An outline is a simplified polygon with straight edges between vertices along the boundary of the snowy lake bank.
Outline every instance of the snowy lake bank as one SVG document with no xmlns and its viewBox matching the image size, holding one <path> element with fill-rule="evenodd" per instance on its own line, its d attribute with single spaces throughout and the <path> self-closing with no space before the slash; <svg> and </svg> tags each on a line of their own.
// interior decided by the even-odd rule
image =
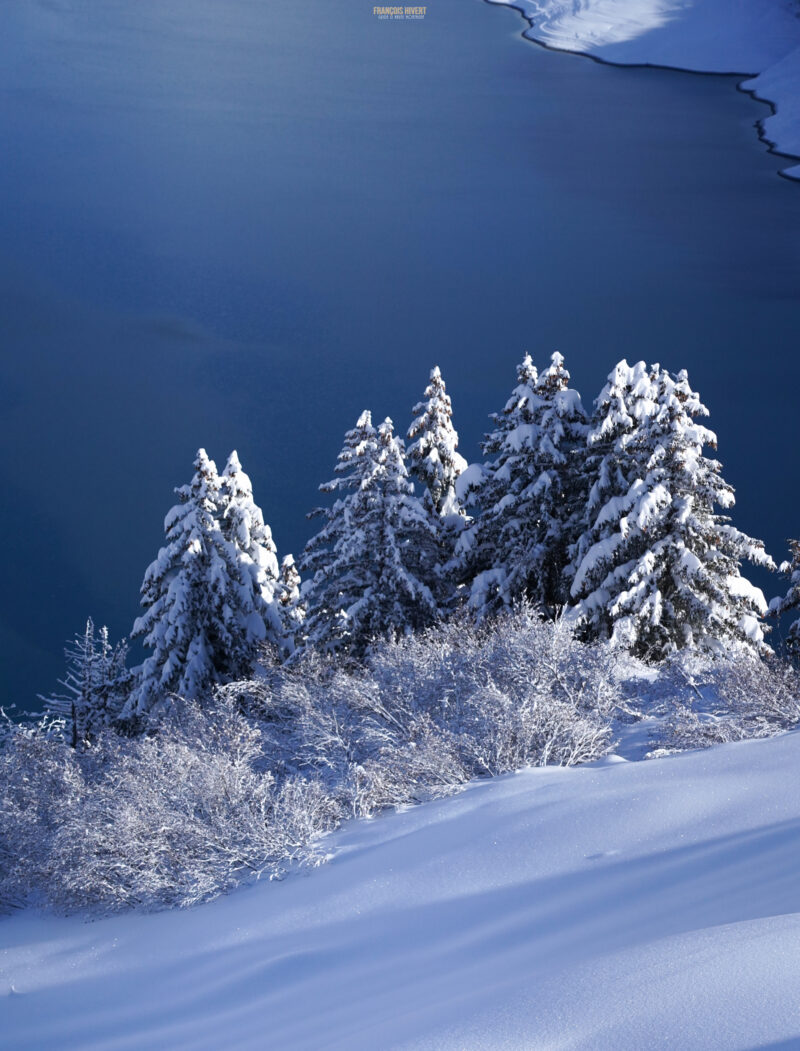
<svg viewBox="0 0 800 1051">
<path fill-rule="evenodd" d="M 603 61 L 627 65 L 654 65 L 695 72 L 758 74 L 744 82 L 744 88 L 773 106 L 775 112 L 763 121 L 763 137 L 783 156 L 800 159 L 800 6 L 793 0 L 743 0 L 735 5 L 723 0 L 523 0 L 487 0 L 517 9 L 530 24 L 525 36 L 548 47 L 584 54 Z M 784 174 L 800 179 L 800 164 L 788 166 Z"/>
<path fill-rule="evenodd" d="M 520 38 L 518 21 L 477 0 L 439 0 L 420 21 L 380 21 L 365 7 L 230 0 L 223 17 L 213 0 L 141 1 L 134 5 L 82 0 L 69 5 L 23 0 L 0 9 L 0 130 L 8 155 L 0 173 L 0 306 L 6 349 L 2 363 L 2 533 L 9 552 L 0 604 L 2 699 L 28 704 L 60 675 L 62 642 L 90 615 L 120 636 L 134 621 L 142 572 L 161 544 L 161 521 L 200 444 L 220 461 L 236 446 L 283 554 L 302 545 L 318 482 L 329 477 L 342 434 L 365 406 L 405 427 L 433 363 L 440 364 L 451 392 L 464 455 L 475 460 L 488 413 L 503 406 L 524 350 L 540 362 L 560 349 L 588 404 L 619 357 L 646 358 L 689 373 L 711 409 L 727 474 L 739 493 L 736 521 L 782 557 L 784 538 L 800 529 L 798 504 L 796 468 L 781 455 L 795 440 L 796 333 L 800 328 L 800 192 L 774 173 L 783 165 L 755 140 L 753 125 L 769 111 L 735 90 L 737 79 L 609 67 L 532 47 Z"/>
</svg>

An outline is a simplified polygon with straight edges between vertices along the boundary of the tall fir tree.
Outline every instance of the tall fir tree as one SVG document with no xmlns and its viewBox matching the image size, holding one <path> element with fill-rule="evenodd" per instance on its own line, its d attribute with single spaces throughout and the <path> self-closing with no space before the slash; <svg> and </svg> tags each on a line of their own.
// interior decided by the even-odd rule
<svg viewBox="0 0 800 1051">
<path fill-rule="evenodd" d="M 64 720 L 68 740 L 73 748 L 89 743 L 104 729 L 113 725 L 119 716 L 125 701 L 131 677 L 126 667 L 127 645 L 125 639 L 113 646 L 110 641 L 108 630 L 105 626 L 97 631 L 92 619 L 88 618 L 83 632 L 75 636 L 65 648 L 66 675 L 59 683 L 63 691 L 40 699 L 45 703 L 45 712 Z"/>
<path fill-rule="evenodd" d="M 245 587 L 240 559 L 232 543 L 225 538 L 221 519 L 225 504 L 221 492 L 221 482 L 214 463 L 201 448 L 195 460 L 195 473 L 191 483 L 176 490 L 179 502 L 165 518 L 166 543 L 146 572 L 141 591 L 142 614 L 133 625 L 132 638 L 140 638 L 152 652 L 138 670 L 138 682 L 125 707 L 123 718 L 133 723 L 147 717 L 154 707 L 173 694 L 199 699 L 215 683 L 243 677 L 251 672 L 258 645 L 265 638 L 265 626 L 251 588 Z"/>
<path fill-rule="evenodd" d="M 460 478 L 467 466 L 466 460 L 457 452 L 459 438 L 452 421 L 452 405 L 440 370 L 437 365 L 431 370 L 429 383 L 424 392 L 424 399 L 414 406 L 415 417 L 408 431 L 409 446 L 406 451 L 406 462 L 409 472 L 422 486 L 422 501 L 435 529 L 435 544 L 432 550 L 428 544 L 424 551 L 424 560 L 420 565 L 421 578 L 431 590 L 441 608 L 446 609 L 455 598 L 456 590 L 446 569 L 452 559 L 458 537 L 468 523 L 468 518 L 458 498 L 456 490 Z"/>
<path fill-rule="evenodd" d="M 762 543 L 739 531 L 714 508 L 729 509 L 735 502 L 733 489 L 722 477 L 720 463 L 703 455 L 704 446 L 716 447 L 716 436 L 696 420 L 709 414 L 682 371 L 674 378 L 656 365 L 648 369 L 641 362 L 631 369 L 623 362 L 616 368 L 600 398 L 590 442 L 601 451 L 590 507 L 592 518 L 582 542 L 572 591 L 576 605 L 571 615 L 591 637 L 610 638 L 640 657 L 659 660 L 678 648 L 693 647 L 714 650 L 739 646 L 757 652 L 767 652 L 761 620 L 767 609 L 763 594 L 740 574 L 742 560 L 774 569 Z"/>
<path fill-rule="evenodd" d="M 580 531 L 572 550 L 572 562 L 576 571 L 590 548 L 612 532 L 613 528 L 600 513 L 606 506 L 613 506 L 612 501 L 625 495 L 633 481 L 642 474 L 644 449 L 641 442 L 642 425 L 656 411 L 657 393 L 655 374 L 642 360 L 631 366 L 623 359 L 614 367 L 596 400 L 587 439 L 585 466 L 588 490 Z"/>
<path fill-rule="evenodd" d="M 324 492 L 339 494 L 332 506 L 311 513 L 325 518 L 323 529 L 307 544 L 301 565 L 314 573 L 304 593 L 308 611 L 304 627 L 307 646 L 327 651 L 346 651 L 357 657 L 362 655 L 372 640 L 424 627 L 437 619 L 439 612 L 433 594 L 422 578 L 420 562 L 436 543 L 431 517 L 414 495 L 404 462 L 402 440 L 394 436 L 392 422 L 388 419 L 375 430 L 369 412 L 364 412 L 346 438 L 335 469 L 337 478 L 319 487 Z"/>
<path fill-rule="evenodd" d="M 575 536 L 584 497 L 584 454 L 588 422 L 578 392 L 571 388 L 562 355 L 553 353 L 550 366 L 539 376 L 528 354 L 517 370 L 517 384 L 502 413 L 494 414 L 495 428 L 484 440 L 483 453 L 491 458 L 477 475 L 470 469 L 462 476 L 471 482 L 471 497 L 482 513 L 458 541 L 456 563 L 462 575 L 471 578 L 469 603 L 480 619 L 524 597 L 538 606 L 545 614 L 553 617 L 568 599 L 569 585 L 566 575 L 571 541 Z"/>
<path fill-rule="evenodd" d="M 277 551 L 270 528 L 265 522 L 261 508 L 254 502 L 251 479 L 243 470 L 235 449 L 230 455 L 220 481 L 220 505 L 223 536 L 234 549 L 239 570 L 242 609 L 252 608 L 257 615 L 248 629 L 255 638 L 264 638 L 281 653 L 287 646 L 277 593 L 280 583 Z"/>
<path fill-rule="evenodd" d="M 430 381 L 424 392 L 424 399 L 413 408 L 415 417 L 408 431 L 409 444 L 406 454 L 409 471 L 424 486 L 423 499 L 430 510 L 442 518 L 453 515 L 463 518 L 464 514 L 456 494 L 456 482 L 467 466 L 466 460 L 457 452 L 459 438 L 452 421 L 452 405 L 440 370 L 437 365 L 430 373 Z"/>
</svg>

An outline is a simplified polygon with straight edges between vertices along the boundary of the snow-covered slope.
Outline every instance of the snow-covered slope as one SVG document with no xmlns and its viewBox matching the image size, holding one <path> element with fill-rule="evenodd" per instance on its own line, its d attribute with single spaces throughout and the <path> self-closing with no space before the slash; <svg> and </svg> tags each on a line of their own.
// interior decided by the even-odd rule
<svg viewBox="0 0 800 1051">
<path fill-rule="evenodd" d="M 800 4 L 795 0 L 490 0 L 519 9 L 532 25 L 525 35 L 550 47 L 586 53 L 603 60 L 623 64 L 654 64 L 704 72 L 761 74 L 743 85 L 777 107 L 777 114 L 764 121 L 764 133 L 780 152 L 800 157 Z M 800 164 L 787 169 L 787 174 L 800 178 Z"/>
<path fill-rule="evenodd" d="M 331 864 L 308 875 L 253 888 L 192 911 L 129 916 L 93 922 L 22 915 L 0 922 L 0 1042 L 4 1048 L 191 1048 L 370 1049 L 615 1048 L 746 1049 L 800 1039 L 800 733 L 656 761 L 530 771 L 473 786 L 457 797 L 377 820 L 352 824 L 331 840 Z"/>
</svg>

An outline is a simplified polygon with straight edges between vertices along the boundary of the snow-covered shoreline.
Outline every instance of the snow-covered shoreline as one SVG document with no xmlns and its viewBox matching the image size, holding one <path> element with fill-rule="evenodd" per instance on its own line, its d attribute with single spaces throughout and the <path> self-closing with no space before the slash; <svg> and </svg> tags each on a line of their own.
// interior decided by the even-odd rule
<svg viewBox="0 0 800 1051">
<path fill-rule="evenodd" d="M 773 114 L 760 123 L 763 137 L 778 154 L 800 158 L 800 5 L 793 0 L 740 0 L 733 4 L 724 0 L 488 0 L 520 11 L 530 25 L 524 36 L 550 48 L 580 53 L 613 64 L 662 66 L 695 72 L 743 74 L 742 88 L 773 107 Z M 800 180 L 800 164 L 787 166 L 783 174 Z"/>
</svg>

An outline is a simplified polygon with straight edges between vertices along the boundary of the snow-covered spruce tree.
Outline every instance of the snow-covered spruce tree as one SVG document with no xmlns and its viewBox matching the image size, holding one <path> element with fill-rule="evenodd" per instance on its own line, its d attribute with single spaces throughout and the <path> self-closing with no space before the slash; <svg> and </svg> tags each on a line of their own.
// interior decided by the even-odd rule
<svg viewBox="0 0 800 1051">
<path fill-rule="evenodd" d="M 408 431 L 408 440 L 412 443 L 407 447 L 406 456 L 410 472 L 424 487 L 423 500 L 434 513 L 443 518 L 453 514 L 463 518 L 464 514 L 456 495 L 456 481 L 468 465 L 457 450 L 459 438 L 452 422 L 452 404 L 439 368 L 435 366 L 430 374 L 430 381 L 424 392 L 424 399 L 413 408 L 415 418 Z"/>
<path fill-rule="evenodd" d="M 782 563 L 780 567 L 780 572 L 789 576 L 789 587 L 787 593 L 782 597 L 776 597 L 771 600 L 769 606 L 770 615 L 778 617 L 795 610 L 800 609 L 800 540 L 792 539 L 788 541 L 791 553 L 791 559 Z M 800 620 L 795 620 L 790 626 L 786 641 L 787 648 L 794 658 L 800 656 Z"/>
<path fill-rule="evenodd" d="M 305 647 L 326 651 L 345 650 L 359 658 L 374 639 L 428 626 L 439 617 L 436 602 L 419 568 L 435 547 L 435 530 L 429 514 L 413 493 L 404 462 L 402 440 L 395 436 L 389 418 L 375 430 L 369 412 L 364 412 L 346 438 L 335 469 L 337 478 L 320 486 L 321 491 L 340 494 L 331 507 L 317 509 L 311 516 L 324 516 L 325 526 L 306 546 L 301 566 L 314 573 L 304 593 L 308 611 L 304 627 Z"/>
<path fill-rule="evenodd" d="M 571 541 L 575 539 L 584 500 L 583 468 L 588 425 L 578 392 L 569 387 L 570 377 L 560 353 L 553 354 L 550 366 L 539 376 L 528 354 L 517 370 L 517 385 L 502 413 L 494 414 L 495 428 L 483 442 L 483 452 L 494 458 L 485 464 L 471 490 L 471 497 L 482 510 L 479 517 L 457 542 L 456 563 L 471 581 L 470 604 L 480 618 L 525 597 L 551 617 L 568 601 L 569 587 L 566 575 Z"/>
<path fill-rule="evenodd" d="M 286 648 L 291 654 L 300 643 L 306 614 L 306 606 L 301 593 L 301 578 L 293 555 L 289 554 L 282 559 L 280 571 L 280 580 L 276 594 Z"/>
<path fill-rule="evenodd" d="M 716 436 L 696 420 L 709 414 L 682 371 L 674 378 L 657 366 L 647 369 L 642 362 L 631 369 L 623 362 L 616 368 L 600 398 L 590 443 L 600 450 L 599 473 L 590 501 L 591 523 L 582 540 L 573 589 L 576 606 L 570 614 L 590 637 L 610 638 L 640 657 L 657 660 L 685 646 L 715 651 L 738 649 L 768 653 L 761 620 L 767 609 L 762 592 L 740 574 L 742 560 L 774 569 L 762 543 L 738 531 L 716 508 L 729 509 L 735 502 L 733 489 L 722 477 L 720 463 L 703 455 L 704 446 L 716 447 Z"/>
<path fill-rule="evenodd" d="M 255 502 L 250 478 L 243 470 L 235 449 L 230 455 L 220 481 L 220 504 L 223 537 L 232 545 L 239 568 L 242 609 L 255 609 L 263 622 L 266 640 L 282 653 L 288 648 L 277 595 L 280 584 L 277 551 L 269 526 L 265 524 L 262 511 Z M 253 629 L 256 635 L 261 635 L 261 628 L 255 623 Z"/>
<path fill-rule="evenodd" d="M 408 431 L 409 445 L 406 452 L 407 469 L 422 485 L 422 501 L 436 529 L 436 546 L 422 577 L 444 609 L 452 600 L 454 592 L 449 573 L 443 569 L 451 562 L 457 539 L 469 520 L 456 495 L 456 483 L 468 464 L 457 451 L 458 435 L 452 423 L 452 404 L 438 365 L 430 372 L 430 381 L 424 392 L 424 399 L 413 408 L 415 417 Z"/>
<path fill-rule="evenodd" d="M 597 555 L 612 542 L 616 529 L 614 520 L 607 515 L 617 501 L 625 497 L 634 481 L 645 473 L 646 448 L 641 439 L 641 426 L 656 411 L 657 397 L 656 376 L 642 360 L 630 366 L 624 358 L 610 371 L 605 385 L 596 399 L 587 438 L 584 465 L 588 493 L 581 518 L 579 533 L 572 546 L 571 561 L 568 574 L 571 578 L 571 603 L 579 602 L 585 588 L 582 576 L 588 571 L 587 554 L 593 549 Z M 585 635 L 600 637 L 603 633 L 604 606 L 591 611 L 585 605 L 580 608 L 580 618 Z M 571 619 L 576 620 L 578 616 L 572 610 Z M 598 563 L 598 573 L 603 566 Z"/>
<path fill-rule="evenodd" d="M 127 645 L 125 640 L 112 646 L 106 626 L 96 631 L 92 618 L 88 618 L 83 632 L 75 636 L 65 648 L 66 675 L 59 683 L 63 691 L 41 699 L 45 704 L 45 715 L 62 718 L 68 740 L 73 748 L 90 741 L 117 719 L 124 704 L 126 692 L 130 687 L 130 674 L 126 668 Z"/>
<path fill-rule="evenodd" d="M 251 587 L 246 587 L 239 553 L 223 534 L 221 482 L 214 463 L 201 448 L 194 463 L 195 473 L 191 483 L 176 490 L 180 502 L 165 517 L 166 544 L 146 572 L 141 591 L 141 603 L 146 611 L 135 622 L 131 637 L 143 639 L 144 645 L 153 651 L 138 670 L 138 681 L 123 711 L 123 719 L 135 724 L 172 693 L 198 700 L 212 684 L 246 676 L 251 673 L 256 651 L 265 636 L 262 608 Z"/>
</svg>

